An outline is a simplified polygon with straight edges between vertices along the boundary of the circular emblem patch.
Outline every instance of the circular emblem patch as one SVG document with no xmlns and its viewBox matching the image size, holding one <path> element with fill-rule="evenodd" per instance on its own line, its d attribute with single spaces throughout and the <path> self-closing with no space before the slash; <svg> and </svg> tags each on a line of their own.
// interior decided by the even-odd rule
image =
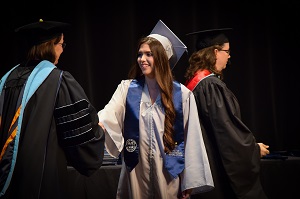
<svg viewBox="0 0 300 199">
<path fill-rule="evenodd" d="M 128 139 L 125 144 L 125 147 L 128 152 L 132 152 L 135 151 L 136 147 L 137 149 L 137 144 L 135 140 L 131 139 Z"/>
</svg>

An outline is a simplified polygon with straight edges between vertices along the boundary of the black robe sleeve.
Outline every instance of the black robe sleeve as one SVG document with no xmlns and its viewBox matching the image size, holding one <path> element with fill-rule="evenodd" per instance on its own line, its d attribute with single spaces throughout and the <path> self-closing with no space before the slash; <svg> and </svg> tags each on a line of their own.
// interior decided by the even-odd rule
<svg viewBox="0 0 300 199">
<path fill-rule="evenodd" d="M 102 129 L 98 124 L 99 120 L 98 119 L 97 112 L 88 99 L 83 89 L 70 73 L 64 71 L 57 99 L 57 102 L 55 110 L 55 117 L 57 125 L 59 144 L 63 147 L 67 157 L 68 163 L 80 172 L 81 174 L 89 176 L 102 165 L 104 153 L 104 133 Z"/>
</svg>

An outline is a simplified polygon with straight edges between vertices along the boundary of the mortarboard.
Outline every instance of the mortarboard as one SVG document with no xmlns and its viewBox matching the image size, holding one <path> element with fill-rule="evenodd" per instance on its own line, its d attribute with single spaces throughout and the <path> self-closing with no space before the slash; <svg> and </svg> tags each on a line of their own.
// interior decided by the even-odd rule
<svg viewBox="0 0 300 199">
<path fill-rule="evenodd" d="M 172 70 L 173 69 L 185 51 L 186 52 L 187 52 L 187 48 L 183 42 L 164 24 L 160 19 L 153 29 L 149 36 L 154 38 L 158 40 L 164 47 L 167 53 L 169 60 L 170 64 Z"/>
<path fill-rule="evenodd" d="M 62 33 L 66 31 L 70 26 L 70 24 L 61 22 L 53 21 L 44 21 L 41 19 L 37 22 L 33 23 L 22 26 L 16 29 L 15 30 L 16 33 L 22 38 L 28 41 L 30 45 L 36 45 L 50 40 L 58 36 Z"/>
<path fill-rule="evenodd" d="M 199 31 L 186 34 L 187 35 L 197 35 L 196 48 L 197 51 L 217 44 L 221 45 L 227 42 L 229 42 L 228 37 L 227 37 L 229 32 L 233 29 L 231 28 L 223 28 L 219 29 L 214 29 Z"/>
</svg>

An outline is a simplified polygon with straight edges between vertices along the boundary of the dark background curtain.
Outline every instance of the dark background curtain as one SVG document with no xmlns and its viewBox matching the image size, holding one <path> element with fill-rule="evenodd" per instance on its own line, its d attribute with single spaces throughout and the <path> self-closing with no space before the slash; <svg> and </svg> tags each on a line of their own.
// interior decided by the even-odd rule
<svg viewBox="0 0 300 199">
<path fill-rule="evenodd" d="M 2 38 L 1 45 L 2 51 L 0 72 L 1 76 L 13 66 L 17 64 L 17 49 L 14 37 L 14 29 L 28 23 L 36 22 L 40 19 L 68 22 L 72 24 L 72 31 L 65 36 L 66 47 L 57 66 L 70 72 L 84 88 L 93 105 L 99 110 L 107 104 L 120 81 L 127 78 L 127 73 L 130 67 L 136 60 L 136 46 L 138 39 L 142 36 L 147 36 L 160 18 L 188 47 L 188 53 L 184 55 L 173 70 L 176 79 L 181 83 L 185 83 L 184 74 L 188 64 L 188 57 L 194 51 L 195 37 L 185 35 L 186 33 L 213 28 L 232 27 L 233 31 L 230 39 L 231 57 L 231 64 L 224 72 L 224 80 L 229 88 L 234 92 L 240 103 L 243 121 L 253 132 L 258 142 L 263 142 L 270 145 L 270 151 L 287 151 L 300 150 L 300 137 L 299 96 L 300 86 L 298 74 L 299 69 L 300 43 L 299 35 L 300 4 L 298 0 L 290 1 L 242 1 L 224 0 L 204 1 L 200 0 L 160 1 L 113 1 L 79 0 L 68 1 L 64 0 L 36 1 L 3 1 L 1 8 L 1 32 Z"/>
</svg>

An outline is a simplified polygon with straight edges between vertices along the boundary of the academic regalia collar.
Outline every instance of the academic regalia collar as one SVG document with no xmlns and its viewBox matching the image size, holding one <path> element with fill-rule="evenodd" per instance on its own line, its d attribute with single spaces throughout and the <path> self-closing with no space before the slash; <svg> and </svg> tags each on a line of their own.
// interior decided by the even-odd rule
<svg viewBox="0 0 300 199">
<path fill-rule="evenodd" d="M 212 74 L 209 70 L 205 69 L 201 70 L 198 70 L 192 78 L 185 83 L 186 87 L 190 90 L 193 91 L 194 89 L 203 78 L 211 74 Z"/>
</svg>

